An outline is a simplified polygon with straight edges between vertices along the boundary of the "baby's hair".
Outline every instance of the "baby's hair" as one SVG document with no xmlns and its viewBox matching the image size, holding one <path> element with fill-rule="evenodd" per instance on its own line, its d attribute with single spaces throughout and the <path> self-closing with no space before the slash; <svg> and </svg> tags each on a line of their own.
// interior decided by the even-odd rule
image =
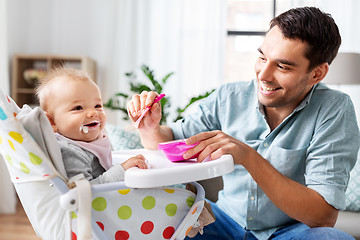
<svg viewBox="0 0 360 240">
<path fill-rule="evenodd" d="M 90 77 L 85 71 L 73 68 L 65 67 L 56 67 L 54 68 L 53 68 L 47 73 L 45 77 L 39 80 L 36 87 L 36 92 L 35 94 L 42 109 L 46 110 L 47 106 L 46 101 L 47 97 L 49 97 L 51 83 L 56 79 L 59 77 L 66 77 L 73 80 L 88 81 L 93 81 Z"/>
</svg>

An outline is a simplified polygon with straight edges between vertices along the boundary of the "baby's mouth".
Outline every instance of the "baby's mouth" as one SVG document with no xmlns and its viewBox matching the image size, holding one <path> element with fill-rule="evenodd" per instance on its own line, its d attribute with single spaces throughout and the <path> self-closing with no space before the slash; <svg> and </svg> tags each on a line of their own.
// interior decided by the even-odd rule
<svg viewBox="0 0 360 240">
<path fill-rule="evenodd" d="M 80 130 L 81 131 L 85 133 L 88 133 L 89 129 L 92 129 L 97 127 L 101 124 L 100 123 L 99 121 L 92 121 L 92 122 L 85 124 L 81 125 Z"/>
</svg>

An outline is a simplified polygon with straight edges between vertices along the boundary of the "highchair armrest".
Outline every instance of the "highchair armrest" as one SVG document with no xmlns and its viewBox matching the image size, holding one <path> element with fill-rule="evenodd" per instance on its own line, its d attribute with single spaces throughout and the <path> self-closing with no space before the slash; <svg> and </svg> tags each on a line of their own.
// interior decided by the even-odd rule
<svg viewBox="0 0 360 240">
<path fill-rule="evenodd" d="M 138 154 L 142 154 L 148 162 L 148 169 L 130 168 L 125 173 L 124 181 L 126 186 L 134 188 L 149 188 L 165 186 L 191 182 L 212 178 L 224 175 L 233 171 L 234 169 L 234 164 L 232 156 L 228 154 L 214 160 L 207 159 L 200 163 L 193 159 L 187 161 L 177 162 L 172 162 L 166 158 L 165 154 L 158 150 L 136 149 L 131 150 L 119 151 L 113 152 L 113 164 L 122 162 Z"/>
<path fill-rule="evenodd" d="M 125 182 L 114 182 L 110 183 L 100 184 L 92 185 L 91 188 L 94 193 L 99 193 L 112 191 L 124 189 L 128 188 L 130 188 L 125 185 Z"/>
</svg>

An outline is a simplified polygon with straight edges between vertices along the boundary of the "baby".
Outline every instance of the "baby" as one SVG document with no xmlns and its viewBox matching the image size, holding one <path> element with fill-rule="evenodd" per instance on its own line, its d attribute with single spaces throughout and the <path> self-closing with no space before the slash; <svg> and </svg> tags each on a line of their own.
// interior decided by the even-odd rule
<svg viewBox="0 0 360 240">
<path fill-rule="evenodd" d="M 120 164 L 112 165 L 111 150 L 111 145 L 109 139 L 104 133 L 104 127 L 106 123 L 106 116 L 103 110 L 102 100 L 100 91 L 96 84 L 92 81 L 86 73 L 80 70 L 68 68 L 56 68 L 48 73 L 39 83 L 36 90 L 36 94 L 39 100 L 40 106 L 45 112 L 47 116 L 59 142 L 66 172 L 69 179 L 81 173 L 93 184 L 105 183 L 119 181 L 123 181 L 125 170 L 132 167 L 147 168 L 144 157 L 140 155 L 135 156 Z"/>
</svg>

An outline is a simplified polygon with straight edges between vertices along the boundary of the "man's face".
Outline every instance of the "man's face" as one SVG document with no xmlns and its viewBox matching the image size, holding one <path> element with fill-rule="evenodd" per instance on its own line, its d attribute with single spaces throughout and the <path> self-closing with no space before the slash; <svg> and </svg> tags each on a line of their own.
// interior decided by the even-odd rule
<svg viewBox="0 0 360 240">
<path fill-rule="evenodd" d="M 59 77 L 62 79 L 57 79 L 52 85 L 52 97 L 49 98 L 48 103 L 48 115 L 52 120 L 52 124 L 55 131 L 71 139 L 88 142 L 95 140 L 102 135 L 101 134 L 106 122 L 106 116 L 103 110 L 101 95 L 99 90 L 95 83 L 87 81 L 68 79 L 65 77 Z"/>
<path fill-rule="evenodd" d="M 308 44 L 298 39 L 286 39 L 282 34 L 279 28 L 275 25 L 267 34 L 264 41 L 259 49 L 260 55 L 255 64 L 255 68 L 258 84 L 258 100 L 266 109 L 271 108 L 288 113 L 292 112 L 304 98 L 314 84 L 310 81 L 313 71 L 308 72 L 309 60 L 304 55 Z"/>
</svg>

